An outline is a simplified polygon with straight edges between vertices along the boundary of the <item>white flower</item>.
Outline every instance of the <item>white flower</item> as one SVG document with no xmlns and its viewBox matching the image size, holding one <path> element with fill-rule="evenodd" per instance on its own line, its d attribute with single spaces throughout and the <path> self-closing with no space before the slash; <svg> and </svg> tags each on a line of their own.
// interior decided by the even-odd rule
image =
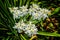
<svg viewBox="0 0 60 40">
<path fill-rule="evenodd" d="M 20 7 L 20 10 L 23 12 L 27 12 L 28 11 L 27 6 L 28 5 Z"/>
<path fill-rule="evenodd" d="M 15 10 L 13 13 L 13 15 L 14 19 L 19 18 L 20 18 L 20 12 L 21 14 L 20 10 Z"/>
<path fill-rule="evenodd" d="M 33 19 L 38 19 L 40 15 L 39 13 L 34 13 L 31 15 L 35 18 Z"/>
<path fill-rule="evenodd" d="M 34 36 L 32 35 L 37 34 L 37 30 L 38 32 L 37 28 L 29 28 L 31 29 L 26 29 L 28 30 L 24 32 L 29 36 Z M 34 27 L 33 25 L 32 27 Z"/>
<path fill-rule="evenodd" d="M 13 8 L 9 8 L 11 12 L 13 12 L 19 8 L 17 7 L 11 7 Z"/>
<path fill-rule="evenodd" d="M 36 4 L 32 4 L 32 6 L 33 8 L 38 9 L 40 7 Z"/>
<path fill-rule="evenodd" d="M 47 14 L 51 12 L 51 11 L 45 8 L 43 8 L 39 10 L 44 14 Z"/>
<path fill-rule="evenodd" d="M 29 24 L 27 25 L 25 33 L 29 36 L 31 37 L 32 36 L 35 34 L 37 34 L 37 30 L 38 31 L 35 25 L 33 24 L 31 23 L 33 22 L 29 22 Z"/>
<path fill-rule="evenodd" d="M 23 21 L 23 20 L 20 22 L 16 23 L 14 27 L 13 28 L 18 30 L 19 33 L 21 33 L 25 28 L 26 25 Z M 20 31 L 21 31 L 21 32 L 20 32 Z"/>
<path fill-rule="evenodd" d="M 24 16 L 24 15 L 28 14 L 28 12 L 27 5 L 25 6 L 20 7 L 21 14 Z"/>
<path fill-rule="evenodd" d="M 43 20 L 48 17 L 46 14 L 43 14 Z"/>
</svg>

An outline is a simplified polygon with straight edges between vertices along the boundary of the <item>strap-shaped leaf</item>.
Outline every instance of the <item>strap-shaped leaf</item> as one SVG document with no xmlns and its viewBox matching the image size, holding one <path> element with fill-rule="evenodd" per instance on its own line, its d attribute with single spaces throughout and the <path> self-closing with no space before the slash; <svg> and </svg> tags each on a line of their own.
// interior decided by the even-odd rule
<svg viewBox="0 0 60 40">
<path fill-rule="evenodd" d="M 54 33 L 46 32 L 38 31 L 38 35 L 50 36 L 56 37 L 60 37 L 60 34 Z"/>
<path fill-rule="evenodd" d="M 20 36 L 25 40 L 28 40 L 21 34 Z"/>
</svg>

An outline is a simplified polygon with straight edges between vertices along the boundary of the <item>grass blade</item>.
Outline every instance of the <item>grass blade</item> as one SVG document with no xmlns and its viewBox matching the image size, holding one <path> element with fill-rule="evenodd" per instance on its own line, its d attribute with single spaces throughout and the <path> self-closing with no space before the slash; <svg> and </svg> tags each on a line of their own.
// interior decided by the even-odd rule
<svg viewBox="0 0 60 40">
<path fill-rule="evenodd" d="M 60 37 L 60 34 L 54 33 L 44 32 L 40 31 L 39 30 L 38 35 L 50 36 L 56 37 Z"/>
</svg>

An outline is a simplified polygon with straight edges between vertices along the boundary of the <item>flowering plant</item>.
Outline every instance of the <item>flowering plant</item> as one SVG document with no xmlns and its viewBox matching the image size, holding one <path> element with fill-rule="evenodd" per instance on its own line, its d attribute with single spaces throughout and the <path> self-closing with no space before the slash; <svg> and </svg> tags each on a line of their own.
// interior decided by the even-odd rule
<svg viewBox="0 0 60 40">
<path fill-rule="evenodd" d="M 45 1 L 37 0 L 3 0 L 5 1 L 0 0 L 0 37 L 2 40 L 6 40 L 4 39 L 9 40 L 46 40 L 44 39 L 48 40 L 52 39 L 50 40 L 55 40 L 55 37 L 60 37 L 60 33 L 59 35 L 60 31 L 59 32 L 60 28 L 59 25 L 60 27 L 59 23 L 60 25 L 59 21 L 60 23 L 59 19 L 60 21 L 59 17 L 60 19 L 60 13 L 59 15 L 60 11 L 59 13 L 60 9 L 60 7 L 56 6 L 57 5 L 51 6 L 47 6 L 50 5 L 54 5 L 49 3 L 53 0 L 49 0 L 49 2 Z M 55 9 L 55 8 L 52 7 L 59 7 Z"/>
<path fill-rule="evenodd" d="M 18 23 L 15 23 L 15 26 L 13 28 L 18 30 L 18 33 L 22 33 L 24 30 L 24 33 L 31 37 L 31 36 L 39 33 L 37 32 L 38 30 L 36 25 L 37 24 L 32 21 L 38 20 L 36 21 L 38 24 L 39 21 L 44 20 L 47 18 L 48 18 L 48 14 L 52 12 L 51 11 L 45 8 L 41 8 L 36 4 L 32 4 L 28 9 L 26 4 L 26 6 L 22 6 L 18 8 L 18 7 L 9 8 L 11 12 L 12 14 L 13 12 L 13 16 L 14 20 L 19 19 Z M 28 22 L 28 24 L 26 23 L 24 23 L 24 21 Z M 26 18 L 27 16 L 27 20 Z M 21 20 L 21 18 L 22 18 L 22 19 Z M 33 23 L 33 24 L 32 25 L 32 23 Z"/>
</svg>

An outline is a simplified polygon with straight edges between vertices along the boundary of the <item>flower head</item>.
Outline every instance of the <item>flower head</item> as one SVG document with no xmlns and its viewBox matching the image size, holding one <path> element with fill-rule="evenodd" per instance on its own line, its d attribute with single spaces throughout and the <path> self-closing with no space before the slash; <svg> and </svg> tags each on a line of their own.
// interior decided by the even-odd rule
<svg viewBox="0 0 60 40">
<path fill-rule="evenodd" d="M 16 23 L 16 24 L 13 28 L 18 30 L 18 33 L 20 33 L 24 31 L 25 33 L 26 34 L 31 37 L 32 36 L 35 34 L 37 34 L 37 30 L 38 31 L 35 25 L 33 24 L 31 23 L 33 22 L 29 22 L 29 24 L 27 24 L 22 21 L 23 22 L 20 22 Z"/>
</svg>

